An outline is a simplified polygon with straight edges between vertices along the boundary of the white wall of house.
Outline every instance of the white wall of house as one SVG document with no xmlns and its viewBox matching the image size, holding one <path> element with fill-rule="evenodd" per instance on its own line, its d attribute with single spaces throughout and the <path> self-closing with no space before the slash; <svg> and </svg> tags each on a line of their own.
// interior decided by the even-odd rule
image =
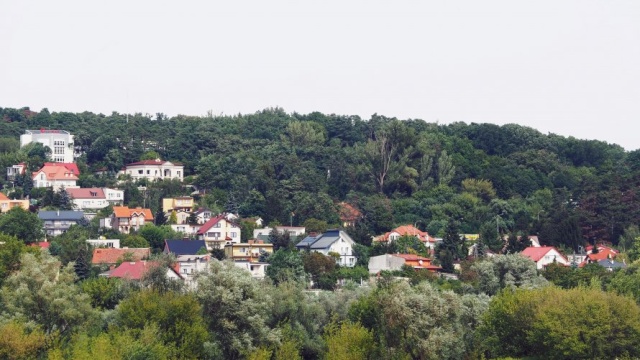
<svg viewBox="0 0 640 360">
<path fill-rule="evenodd" d="M 538 269 L 542 269 L 548 265 L 555 262 L 559 264 L 566 265 L 571 265 L 559 252 L 554 249 L 550 249 L 542 258 L 538 260 L 536 264 Z"/>
<path fill-rule="evenodd" d="M 370 257 L 368 266 L 370 274 L 376 274 L 381 271 L 386 270 L 400 270 L 405 263 L 405 259 L 388 254 Z"/>
<path fill-rule="evenodd" d="M 184 170 L 184 166 L 180 165 L 174 165 L 169 162 L 163 162 L 159 164 L 130 165 L 126 166 L 125 170 L 120 172 L 119 174 L 123 174 L 130 175 L 133 180 L 144 179 L 152 180 L 159 179 L 177 179 L 183 182 Z"/>
<path fill-rule="evenodd" d="M 120 240 L 118 239 L 88 239 L 85 241 L 95 247 L 116 248 L 120 248 Z"/>
<path fill-rule="evenodd" d="M 342 266 L 351 267 L 355 266 L 356 258 L 353 254 L 353 245 L 344 239 L 340 239 L 335 242 L 327 249 L 317 250 L 325 255 L 329 255 L 331 252 L 340 254 L 340 257 L 337 261 L 338 264 Z"/>
<path fill-rule="evenodd" d="M 265 277 L 268 264 L 264 263 L 252 263 L 244 261 L 233 262 L 238 267 L 250 272 L 252 277 L 258 279 L 262 279 Z"/>
<path fill-rule="evenodd" d="M 201 225 L 178 224 L 177 224 L 172 224 L 171 227 L 174 231 L 186 234 L 187 235 L 195 235 L 200 228 Z"/>
<path fill-rule="evenodd" d="M 102 188 L 105 195 L 106 200 L 111 204 L 122 204 L 122 203 L 124 199 L 124 191 L 122 190 L 106 188 Z"/>
</svg>

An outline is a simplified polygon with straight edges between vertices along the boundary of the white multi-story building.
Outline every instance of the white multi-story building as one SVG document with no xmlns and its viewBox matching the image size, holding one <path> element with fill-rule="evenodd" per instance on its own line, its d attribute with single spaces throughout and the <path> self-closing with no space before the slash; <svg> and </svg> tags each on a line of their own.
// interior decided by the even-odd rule
<svg viewBox="0 0 640 360">
<path fill-rule="evenodd" d="M 74 136 L 67 131 L 63 130 L 54 130 L 42 129 L 40 130 L 25 130 L 25 133 L 20 136 L 21 147 L 33 142 L 38 142 L 45 146 L 49 147 L 51 151 L 50 159 L 54 162 L 69 163 L 74 163 Z"/>
<path fill-rule="evenodd" d="M 127 164 L 117 175 L 129 175 L 132 180 L 145 179 L 152 181 L 158 179 L 177 179 L 183 182 L 184 170 L 184 166 L 180 164 L 160 160 L 159 158 L 155 160 L 148 160 Z"/>
</svg>

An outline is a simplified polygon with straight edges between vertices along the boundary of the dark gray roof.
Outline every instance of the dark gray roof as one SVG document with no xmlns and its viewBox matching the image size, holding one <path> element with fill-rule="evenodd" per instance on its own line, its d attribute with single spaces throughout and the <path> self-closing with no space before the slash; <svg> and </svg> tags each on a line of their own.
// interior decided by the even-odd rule
<svg viewBox="0 0 640 360">
<path fill-rule="evenodd" d="M 307 248 L 316 241 L 317 237 L 309 236 L 306 237 L 298 243 L 296 245 L 297 248 L 300 249 L 305 249 Z"/>
<path fill-rule="evenodd" d="M 615 269 L 626 268 L 626 264 L 621 262 L 619 262 L 609 259 L 598 260 L 598 264 L 606 268 Z"/>
<path fill-rule="evenodd" d="M 315 237 L 308 236 L 295 246 L 300 249 L 305 248 L 314 250 L 327 249 L 334 243 L 339 240 L 342 239 L 352 244 L 353 240 L 344 231 L 336 230 L 329 230 Z"/>
<path fill-rule="evenodd" d="M 206 251 L 206 244 L 204 240 L 165 240 L 165 253 L 171 253 L 177 255 L 195 255 L 204 247 Z"/>
<path fill-rule="evenodd" d="M 84 213 L 81 211 L 39 211 L 38 216 L 41 220 L 46 221 L 60 220 L 73 221 L 78 221 L 84 217 Z"/>
</svg>

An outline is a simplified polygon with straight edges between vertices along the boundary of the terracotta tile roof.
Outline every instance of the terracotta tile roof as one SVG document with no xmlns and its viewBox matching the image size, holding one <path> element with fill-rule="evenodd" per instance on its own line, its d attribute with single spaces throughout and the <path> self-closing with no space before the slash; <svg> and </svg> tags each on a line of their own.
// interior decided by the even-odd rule
<svg viewBox="0 0 640 360">
<path fill-rule="evenodd" d="M 403 258 L 403 259 L 411 261 L 417 261 L 421 260 L 431 262 L 431 259 L 414 254 L 392 254 L 392 256 Z"/>
<path fill-rule="evenodd" d="M 588 260 L 595 262 L 602 260 L 611 259 L 615 258 L 617 256 L 617 252 L 615 250 L 608 248 L 604 247 L 606 248 L 601 248 L 597 249 L 599 250 L 597 254 L 592 253 L 587 255 Z"/>
<path fill-rule="evenodd" d="M 150 255 L 150 248 L 122 248 L 118 249 L 114 248 L 98 248 L 94 249 L 93 253 L 92 264 L 114 264 L 118 262 L 118 260 L 122 260 L 123 255 L 127 253 L 132 253 L 132 261 L 139 261 L 148 258 Z"/>
<path fill-rule="evenodd" d="M 113 209 L 116 218 L 130 218 L 134 215 L 138 215 L 142 214 L 147 221 L 153 221 L 153 216 L 150 209 L 138 207 L 133 209 L 123 206 L 114 206 Z"/>
<path fill-rule="evenodd" d="M 106 197 L 102 188 L 70 188 L 66 190 L 68 194 L 75 199 L 86 199 L 90 198 L 101 199 L 107 198 Z"/>
<path fill-rule="evenodd" d="M 564 258 L 564 257 L 555 247 L 551 246 L 545 246 L 541 247 L 528 247 L 520 253 L 522 255 L 530 258 L 535 262 L 537 262 L 545 256 L 549 251 L 554 250 Z M 568 262 L 566 258 L 564 259 Z"/>
<path fill-rule="evenodd" d="M 60 165 L 44 165 L 41 169 L 37 171 L 32 174 L 32 180 L 40 173 L 44 173 L 48 181 L 49 180 L 78 180 L 78 177 L 71 171 L 64 166 Z M 54 163 L 48 163 L 51 164 L 56 164 Z"/>
<path fill-rule="evenodd" d="M 108 272 L 108 277 L 114 277 L 127 279 L 132 280 L 140 280 L 148 270 L 149 270 L 160 265 L 158 262 L 150 261 L 136 261 L 134 262 L 125 262 L 121 263 L 118 267 Z"/>
<path fill-rule="evenodd" d="M 63 166 L 68 170 L 74 174 L 74 175 L 79 176 L 80 172 L 78 167 L 76 163 L 56 163 L 46 162 L 45 161 L 44 166 Z"/>
<path fill-rule="evenodd" d="M 4 193 L 0 192 L 0 201 L 8 201 L 10 200 Z"/>
<path fill-rule="evenodd" d="M 401 236 L 413 236 L 417 237 L 420 241 L 425 242 L 435 243 L 436 239 L 432 237 L 426 232 L 422 231 L 414 226 L 409 224 L 410 225 L 406 225 L 400 226 L 394 229 L 390 232 L 385 233 L 378 241 L 389 241 L 389 236 L 393 233 L 397 233 Z"/>
</svg>

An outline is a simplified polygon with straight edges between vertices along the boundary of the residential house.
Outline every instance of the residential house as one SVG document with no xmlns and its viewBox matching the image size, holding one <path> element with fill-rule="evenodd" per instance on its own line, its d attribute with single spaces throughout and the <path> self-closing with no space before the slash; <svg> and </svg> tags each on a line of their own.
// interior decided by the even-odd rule
<svg viewBox="0 0 640 360">
<path fill-rule="evenodd" d="M 181 233 L 185 235 L 185 237 L 196 237 L 198 232 L 201 227 L 202 226 L 198 224 L 194 225 L 186 223 L 182 223 L 184 224 L 172 224 L 170 225 L 172 229 L 176 232 Z"/>
<path fill-rule="evenodd" d="M 23 162 L 20 163 L 6 168 L 7 170 L 7 177 L 6 175 L 7 180 L 12 182 L 15 181 L 17 176 L 21 176 L 25 174 L 26 172 L 26 164 Z"/>
<path fill-rule="evenodd" d="M 340 230 L 335 229 L 333 230 L 329 230 L 322 234 L 314 236 L 308 236 L 295 246 L 300 250 L 316 251 L 328 256 L 333 255 L 337 256 L 336 262 L 342 266 L 351 267 L 355 266 L 356 260 L 353 250 L 355 243 L 347 233 Z"/>
<path fill-rule="evenodd" d="M 379 242 L 392 242 L 404 236 L 415 237 L 420 241 L 429 249 L 434 250 L 438 242 L 436 238 L 431 237 L 428 233 L 417 228 L 410 224 L 406 225 L 400 226 L 373 240 Z"/>
<path fill-rule="evenodd" d="M 122 205 L 124 200 L 124 190 L 115 189 L 107 188 L 102 188 L 103 191 L 105 195 L 105 197 L 107 201 L 110 205 Z"/>
<path fill-rule="evenodd" d="M 235 266 L 245 270 L 249 271 L 252 277 L 256 279 L 263 279 L 266 275 L 266 268 L 270 265 L 267 263 L 260 263 L 245 261 L 234 261 Z"/>
<path fill-rule="evenodd" d="M 48 237 L 60 235 L 68 230 L 72 226 L 84 221 L 84 213 L 81 211 L 45 211 L 43 210 L 38 212 L 38 217 L 43 221 L 45 233 Z"/>
<path fill-rule="evenodd" d="M 87 239 L 86 242 L 91 245 L 95 248 L 114 248 L 119 249 L 120 247 L 120 239 L 107 239 L 102 237 L 99 239 Z"/>
<path fill-rule="evenodd" d="M 68 194 L 71 198 L 74 205 L 74 208 L 85 211 L 95 212 L 110 205 L 107 200 L 103 190 L 100 188 L 71 188 L 66 190 Z"/>
<path fill-rule="evenodd" d="M 224 247 L 226 258 L 236 261 L 246 261 L 254 263 L 259 261 L 260 256 L 264 253 L 269 254 L 273 254 L 273 244 L 268 244 L 261 241 L 250 240 L 246 243 L 235 243 L 229 244 Z"/>
<path fill-rule="evenodd" d="M 184 166 L 181 164 L 168 161 L 163 161 L 159 159 L 153 160 L 146 160 L 128 164 L 117 175 L 129 175 L 133 180 L 146 179 L 152 181 L 158 179 L 162 180 L 169 179 L 175 179 L 183 181 L 184 171 Z"/>
<path fill-rule="evenodd" d="M 149 271 L 157 267 L 162 266 L 159 262 L 142 260 L 140 261 L 129 261 L 123 262 L 117 267 L 99 275 L 103 277 L 116 278 L 120 278 L 128 280 L 138 281 L 142 280 L 145 274 Z M 166 267 L 166 275 L 168 279 L 175 280 L 183 280 L 183 278 L 173 267 Z"/>
<path fill-rule="evenodd" d="M 203 224 L 210 220 L 213 216 L 212 211 L 206 208 L 200 208 L 195 212 L 198 224 Z"/>
<path fill-rule="evenodd" d="M 596 263 L 609 271 L 615 271 L 613 270 L 623 269 L 627 267 L 626 263 L 623 261 L 624 262 L 619 262 L 612 259 L 602 259 L 604 260 L 600 260 Z"/>
<path fill-rule="evenodd" d="M 191 213 L 192 209 L 194 205 L 194 200 L 192 197 L 184 196 L 185 197 L 168 198 L 164 198 L 162 202 L 162 207 L 168 218 L 170 217 L 172 212 L 176 212 L 176 224 L 186 224 Z"/>
<path fill-rule="evenodd" d="M 407 265 L 417 270 L 426 270 L 434 272 L 442 269 L 439 266 L 431 265 L 431 259 L 429 258 L 413 254 L 385 254 L 382 255 L 370 257 L 368 266 L 370 274 L 376 274 L 383 270 L 392 271 L 401 270 L 403 266 Z"/>
<path fill-rule="evenodd" d="M 241 229 L 237 224 L 228 220 L 223 215 L 219 215 L 212 218 L 200 227 L 197 233 L 197 238 L 206 242 L 208 250 L 215 249 L 223 249 L 225 245 L 233 243 L 239 243 L 241 239 Z"/>
<path fill-rule="evenodd" d="M 163 252 L 166 254 L 172 254 L 176 256 L 177 263 L 176 268 L 179 273 L 184 277 L 187 284 L 192 284 L 197 273 L 199 272 L 208 271 L 211 258 L 206 249 L 206 243 L 202 240 L 165 240 L 165 246 Z"/>
<path fill-rule="evenodd" d="M 296 238 L 305 235 L 306 231 L 306 227 L 294 226 L 276 226 L 275 229 L 278 233 L 283 234 L 288 233 L 291 238 Z M 256 239 L 260 237 L 267 236 L 267 238 L 274 229 L 270 227 L 266 227 L 261 229 L 255 229 L 253 235 Z"/>
<path fill-rule="evenodd" d="M 338 211 L 339 217 L 343 227 L 353 227 L 358 220 L 362 218 L 362 213 L 356 208 L 352 205 L 348 203 L 344 202 L 340 202 L 338 205 Z"/>
<path fill-rule="evenodd" d="M 583 267 L 587 264 L 594 263 L 600 264 L 601 263 L 610 267 L 608 268 L 613 268 L 614 265 L 618 265 L 611 261 L 608 264 L 606 260 L 611 260 L 615 259 L 619 252 L 616 250 L 606 246 L 602 245 L 598 245 L 594 253 L 594 246 L 588 246 L 586 249 L 587 252 L 585 256 L 583 261 L 579 265 L 579 267 Z"/>
<path fill-rule="evenodd" d="M 165 246 L 163 252 L 166 254 L 172 254 L 176 256 L 187 255 L 208 255 L 206 244 L 204 240 L 165 240 Z"/>
<path fill-rule="evenodd" d="M 112 215 L 111 216 L 110 227 L 124 234 L 129 234 L 132 230 L 137 231 L 147 223 L 153 223 L 154 219 L 150 209 L 138 207 L 133 209 L 122 206 L 114 206 Z M 107 222 L 100 222 L 106 226 L 104 227 L 109 227 Z"/>
<path fill-rule="evenodd" d="M 250 223 L 254 224 L 256 228 L 262 228 L 264 223 L 264 220 L 260 217 L 252 217 L 250 218 L 245 218 L 241 219 L 241 221 Z"/>
<path fill-rule="evenodd" d="M 42 129 L 38 130 L 25 130 L 25 133 L 20 136 L 20 141 L 21 147 L 33 142 L 38 142 L 51 149 L 50 157 L 53 162 L 66 163 L 72 163 L 76 157 L 80 155 L 79 153 L 75 151 L 74 142 L 74 136 L 67 131 L 63 130 L 55 130 Z"/>
<path fill-rule="evenodd" d="M 93 250 L 92 264 L 97 265 L 111 265 L 119 263 L 117 262 L 130 261 L 134 262 L 150 258 L 151 252 L 150 248 L 128 248 L 97 248 Z"/>
<path fill-rule="evenodd" d="M 0 192 L 0 213 L 7 212 L 12 208 L 15 207 L 20 207 L 24 209 L 25 210 L 29 210 L 29 200 L 13 200 L 8 198 L 5 194 Z"/>
<path fill-rule="evenodd" d="M 40 170 L 33 172 L 32 176 L 33 186 L 36 188 L 51 187 L 55 192 L 62 188 L 68 189 L 78 187 L 76 184 L 78 178 L 74 171 L 63 164 L 46 163 Z"/>
<path fill-rule="evenodd" d="M 555 263 L 567 266 L 571 265 L 570 264 L 569 260 L 563 255 L 554 247 L 550 246 L 543 246 L 541 247 L 529 247 L 522 251 L 520 254 L 533 260 L 536 264 L 537 269 L 542 269 L 551 263 Z"/>
</svg>

